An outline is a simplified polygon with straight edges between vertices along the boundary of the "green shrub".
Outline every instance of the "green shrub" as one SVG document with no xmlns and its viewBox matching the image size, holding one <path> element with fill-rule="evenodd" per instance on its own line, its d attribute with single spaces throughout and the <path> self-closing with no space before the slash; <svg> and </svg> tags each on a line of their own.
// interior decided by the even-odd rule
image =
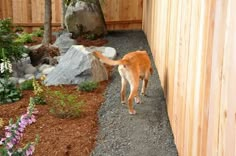
<svg viewBox="0 0 236 156">
<path fill-rule="evenodd" d="M 25 32 L 21 34 L 20 34 L 16 40 L 14 41 L 17 43 L 23 43 L 21 44 L 28 43 L 32 43 L 33 41 L 32 36 L 34 35 L 26 33 Z"/>
<path fill-rule="evenodd" d="M 7 79 L 0 79 L 0 104 L 7 103 L 9 103 L 17 101 L 21 99 L 21 93 L 19 89 L 17 88 L 15 84 Z"/>
<path fill-rule="evenodd" d="M 50 113 L 60 118 L 68 118 L 79 117 L 81 113 L 81 107 L 84 103 L 83 101 L 79 101 L 77 96 L 72 94 L 65 93 L 65 92 L 62 87 L 61 90 L 61 91 L 56 90 L 52 91 L 48 90 L 46 95 L 47 99 L 47 103 L 50 107 Z"/>
<path fill-rule="evenodd" d="M 96 82 L 90 81 L 87 81 L 80 83 L 78 87 L 79 90 L 82 91 L 90 92 L 96 89 L 97 89 L 98 85 L 98 83 Z"/>
<path fill-rule="evenodd" d="M 38 105 L 42 105 L 46 104 L 46 100 L 41 96 L 36 96 L 32 97 L 33 102 Z"/>
<path fill-rule="evenodd" d="M 34 89 L 33 84 L 33 80 L 31 79 L 32 80 L 27 80 L 20 84 L 20 89 L 23 90 L 33 90 Z"/>
<path fill-rule="evenodd" d="M 6 58 L 7 58 L 11 61 L 15 60 L 16 61 L 21 59 L 24 53 L 27 53 L 28 51 L 23 45 L 22 43 L 18 43 L 13 41 L 17 38 L 17 36 L 13 31 L 13 27 L 11 19 L 7 18 L 8 19 L 0 19 L 0 49 L 5 49 L 6 53 L 5 54 Z M 3 57 L 0 53 L 0 64 Z"/>
<path fill-rule="evenodd" d="M 37 29 L 33 31 L 32 34 L 33 36 L 38 37 L 42 37 L 43 35 L 43 30 L 41 29 Z"/>
<path fill-rule="evenodd" d="M 21 27 L 17 26 L 16 28 L 15 26 L 15 32 L 23 32 L 25 30 Z"/>
</svg>

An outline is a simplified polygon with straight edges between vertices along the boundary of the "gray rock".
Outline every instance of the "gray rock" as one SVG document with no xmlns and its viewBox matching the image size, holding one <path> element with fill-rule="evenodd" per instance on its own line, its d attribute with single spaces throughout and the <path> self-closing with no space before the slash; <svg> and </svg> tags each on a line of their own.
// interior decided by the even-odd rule
<svg viewBox="0 0 236 156">
<path fill-rule="evenodd" d="M 35 74 L 35 78 L 37 79 L 40 79 L 43 74 L 40 72 L 39 72 Z"/>
<path fill-rule="evenodd" d="M 42 73 L 43 75 L 47 75 L 51 72 L 52 72 L 55 67 L 53 66 L 43 69 Z"/>
<path fill-rule="evenodd" d="M 26 79 L 24 78 L 19 78 L 18 80 L 18 84 L 20 84 L 26 81 Z"/>
<path fill-rule="evenodd" d="M 53 45 L 59 48 L 60 53 L 66 53 L 66 52 L 72 45 L 76 45 L 77 44 L 76 40 L 72 39 L 71 40 L 72 34 L 70 33 L 63 33 L 63 34 L 59 36 Z"/>
<path fill-rule="evenodd" d="M 34 74 L 27 74 L 23 77 L 28 80 L 30 79 L 33 79 L 34 78 Z"/>
<path fill-rule="evenodd" d="M 24 57 L 26 58 L 22 58 L 20 61 L 14 62 L 12 64 L 13 72 L 12 76 L 15 77 L 22 77 L 24 76 L 24 72 L 27 64 L 30 64 L 31 62 L 29 57 Z"/>
<path fill-rule="evenodd" d="M 9 80 L 15 84 L 17 84 L 19 79 L 20 78 L 14 77 L 10 77 Z"/>
<path fill-rule="evenodd" d="M 68 6 L 65 17 L 65 23 L 66 27 L 69 32 L 73 33 L 73 36 L 77 36 L 88 32 L 92 34 L 101 35 L 106 34 L 106 27 L 104 19 L 102 12 L 101 7 L 96 4 L 97 3 L 86 2 L 78 0 L 75 3 L 75 4 L 72 3 Z"/>
<path fill-rule="evenodd" d="M 24 71 L 25 74 L 34 74 L 37 70 L 37 68 L 32 66 L 32 64 L 26 64 Z"/>
<path fill-rule="evenodd" d="M 68 51 L 66 54 L 62 56 L 59 63 L 52 72 L 49 73 L 45 81 L 45 84 L 48 85 L 70 84 L 78 84 L 85 81 L 101 81 L 106 80 L 108 79 L 108 75 L 106 70 L 102 63 L 95 58 L 85 47 L 77 45 L 73 45 Z"/>
<path fill-rule="evenodd" d="M 43 65 L 39 66 L 38 70 L 39 70 L 41 73 L 44 69 L 49 68 L 53 66 L 46 64 L 41 64 Z"/>
<path fill-rule="evenodd" d="M 110 47 L 104 47 L 106 46 L 98 47 L 92 46 L 87 49 L 91 52 L 95 51 L 99 51 L 105 56 L 111 59 L 114 59 L 116 57 L 117 53 L 115 49 L 116 48 Z"/>
<path fill-rule="evenodd" d="M 61 61 L 60 60 L 62 55 L 65 55 L 63 54 L 60 56 L 56 56 L 52 58 L 58 61 L 57 62 Z"/>
<path fill-rule="evenodd" d="M 42 44 L 37 44 L 39 45 L 36 45 L 29 47 L 29 50 L 33 50 L 31 51 L 36 50 L 43 46 Z"/>
</svg>

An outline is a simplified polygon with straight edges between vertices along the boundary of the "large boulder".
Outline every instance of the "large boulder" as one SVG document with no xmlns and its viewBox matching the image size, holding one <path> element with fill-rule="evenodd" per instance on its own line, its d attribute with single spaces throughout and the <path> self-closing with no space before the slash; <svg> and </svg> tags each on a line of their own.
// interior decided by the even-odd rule
<svg viewBox="0 0 236 156">
<path fill-rule="evenodd" d="M 87 33 L 95 34 L 96 35 L 100 36 L 107 33 L 105 22 L 102 11 L 100 5 L 100 4 L 90 2 L 86 2 L 78 0 L 74 3 L 71 3 L 68 7 L 66 11 L 65 18 L 65 23 L 67 30 L 73 34 L 73 37 L 77 37 L 82 34 Z"/>
<path fill-rule="evenodd" d="M 80 84 L 81 82 L 88 81 L 94 81 L 98 82 L 100 81 L 107 80 L 108 78 L 108 74 L 106 69 L 102 63 L 98 60 L 84 47 L 80 45 L 73 45 L 67 52 L 66 54 L 62 56 L 60 60 L 58 65 L 48 74 L 46 79 L 45 82 L 46 85 L 50 85 L 69 84 Z"/>
</svg>

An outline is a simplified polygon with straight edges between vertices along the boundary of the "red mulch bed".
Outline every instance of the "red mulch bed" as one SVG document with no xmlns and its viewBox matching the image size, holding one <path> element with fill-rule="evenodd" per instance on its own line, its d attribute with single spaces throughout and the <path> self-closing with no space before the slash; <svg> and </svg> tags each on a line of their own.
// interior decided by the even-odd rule
<svg viewBox="0 0 236 156">
<path fill-rule="evenodd" d="M 30 141 L 34 141 L 36 134 L 39 134 L 40 140 L 36 148 L 34 155 L 39 156 L 47 155 L 49 156 L 53 155 L 60 156 L 68 155 L 75 156 L 85 156 L 89 155 L 93 148 L 95 144 L 98 127 L 98 119 L 97 112 L 101 104 L 104 100 L 103 94 L 106 87 L 109 81 L 105 81 L 100 83 L 99 87 L 95 91 L 91 92 L 84 92 L 78 91 L 76 85 L 67 85 L 63 86 L 64 90 L 68 93 L 72 93 L 77 95 L 78 101 L 82 100 L 85 103 L 82 107 L 82 112 L 80 117 L 72 119 L 63 119 L 56 117 L 49 112 L 49 105 L 37 105 L 36 107 L 39 112 L 36 116 L 36 122 L 26 128 L 21 144 L 21 148 L 25 144 Z M 6 126 L 10 118 L 15 119 L 26 112 L 28 105 L 30 97 L 34 95 L 32 91 L 23 91 L 23 98 L 19 101 L 9 104 L 0 105 L 1 115 L 0 113 L 0 118 L 2 118 Z M 53 90 L 60 90 L 62 87 L 49 87 Z M 1 128 L 0 135 L 1 137 L 4 134 L 3 129 L 5 128 Z"/>
<path fill-rule="evenodd" d="M 108 43 L 108 40 L 102 38 L 98 38 L 94 40 L 92 40 L 86 39 L 82 37 L 79 37 L 76 39 L 78 44 L 80 45 L 89 46 L 102 46 L 107 43 Z"/>
<path fill-rule="evenodd" d="M 40 138 L 38 145 L 37 143 L 36 148 L 34 155 L 39 156 L 88 156 L 94 148 L 98 129 L 98 119 L 97 112 L 101 104 L 105 100 L 103 95 L 108 82 L 109 81 L 105 81 L 100 83 L 98 88 L 92 92 L 84 92 L 78 91 L 76 85 L 67 85 L 63 86 L 63 90 L 69 93 L 73 93 L 72 92 L 78 96 L 78 100 L 84 101 L 85 103 L 82 107 L 82 112 L 80 117 L 72 119 L 62 119 L 54 116 L 48 111 L 50 110 L 49 105 L 37 105 L 36 107 L 39 112 L 36 116 L 36 122 L 26 128 L 22 139 L 19 146 L 23 147 L 27 143 L 34 140 L 37 134 Z M 33 91 L 23 91 L 23 98 L 19 101 L 10 104 L 6 104 L 0 105 L 0 118 L 2 118 L 4 122 L 4 126 L 8 125 L 8 122 L 10 118 L 16 119 L 18 117 L 25 113 L 26 113 L 29 102 L 29 98 L 33 95 Z M 90 40 L 79 38 L 76 40 L 81 44 L 88 46 L 100 46 L 104 45 L 108 41 L 103 39 Z M 41 43 L 42 38 L 38 37 L 34 37 L 34 42 L 26 45 L 32 46 Z M 0 127 L 0 136 L 4 136 L 4 127 Z M 54 90 L 60 90 L 60 87 L 55 87 L 49 87 Z M 112 68 L 107 66 L 108 71 L 110 72 Z M 53 42 L 55 41 L 55 37 L 53 37 Z"/>
</svg>

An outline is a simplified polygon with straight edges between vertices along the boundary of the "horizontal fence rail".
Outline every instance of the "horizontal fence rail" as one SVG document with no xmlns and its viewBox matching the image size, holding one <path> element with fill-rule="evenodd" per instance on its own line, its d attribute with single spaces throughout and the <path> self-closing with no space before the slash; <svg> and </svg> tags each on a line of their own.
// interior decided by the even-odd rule
<svg viewBox="0 0 236 156">
<path fill-rule="evenodd" d="M 142 29 L 142 24 L 143 0 L 102 0 L 101 4 L 108 30 L 123 30 L 138 29 Z M 44 0 L 0 0 L 0 18 L 12 18 L 14 25 L 29 28 L 39 27 L 43 26 L 44 16 Z M 62 13 L 61 0 L 52 0 L 52 27 L 60 27 L 62 19 Z"/>
</svg>

